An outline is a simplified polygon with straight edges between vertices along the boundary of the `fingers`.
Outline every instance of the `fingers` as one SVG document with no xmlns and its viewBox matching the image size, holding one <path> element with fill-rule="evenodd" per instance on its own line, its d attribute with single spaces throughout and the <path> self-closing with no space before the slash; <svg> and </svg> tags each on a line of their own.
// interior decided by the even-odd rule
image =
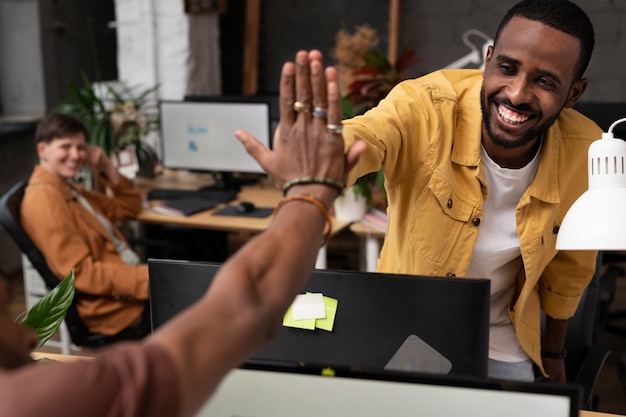
<svg viewBox="0 0 626 417">
<path fill-rule="evenodd" d="M 312 90 L 310 80 L 310 69 L 308 55 L 307 51 L 299 51 L 296 55 L 296 72 L 295 91 L 296 101 L 310 106 L 312 102 Z"/>
<path fill-rule="evenodd" d="M 342 118 L 342 110 L 338 85 L 338 77 L 336 69 L 332 67 L 328 67 L 325 72 L 325 76 L 327 83 L 327 99 L 328 103 L 327 122 L 329 124 L 340 125 Z"/>
<path fill-rule="evenodd" d="M 294 90 L 295 86 L 295 66 L 293 62 L 288 62 L 283 65 L 279 89 L 279 93 L 280 97 L 279 102 L 281 123 L 286 123 L 290 125 L 295 121 L 295 115 L 293 109 L 293 107 L 295 100 Z"/>
<path fill-rule="evenodd" d="M 313 106 L 321 108 L 326 109 L 328 104 L 326 88 L 326 82 L 324 70 L 323 70 L 321 61 L 316 60 L 310 62 L 311 79 L 311 83 L 310 81 L 313 96 L 312 101 Z"/>
</svg>

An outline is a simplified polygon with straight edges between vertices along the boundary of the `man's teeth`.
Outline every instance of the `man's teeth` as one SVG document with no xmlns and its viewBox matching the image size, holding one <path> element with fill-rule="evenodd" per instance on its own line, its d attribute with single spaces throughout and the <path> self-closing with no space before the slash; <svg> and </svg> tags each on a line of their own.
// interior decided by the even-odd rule
<svg viewBox="0 0 626 417">
<path fill-rule="evenodd" d="M 500 105 L 498 108 L 498 112 L 501 118 L 505 121 L 509 123 L 516 124 L 520 124 L 524 122 L 529 119 L 529 115 L 521 115 L 518 113 L 514 112 L 509 109 L 505 107 Z"/>
</svg>

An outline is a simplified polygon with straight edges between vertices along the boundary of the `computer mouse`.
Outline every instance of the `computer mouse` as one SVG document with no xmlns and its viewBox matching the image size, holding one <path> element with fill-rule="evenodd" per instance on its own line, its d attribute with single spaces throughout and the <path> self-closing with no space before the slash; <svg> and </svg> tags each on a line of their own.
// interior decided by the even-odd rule
<svg viewBox="0 0 626 417">
<path fill-rule="evenodd" d="M 240 201 L 235 207 L 236 212 L 239 213 L 249 213 L 254 211 L 255 207 L 254 203 L 247 201 Z"/>
</svg>

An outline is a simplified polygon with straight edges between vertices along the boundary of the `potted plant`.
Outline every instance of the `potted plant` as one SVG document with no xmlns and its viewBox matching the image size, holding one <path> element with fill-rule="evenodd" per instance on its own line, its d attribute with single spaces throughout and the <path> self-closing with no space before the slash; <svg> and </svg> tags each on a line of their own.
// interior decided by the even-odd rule
<svg viewBox="0 0 626 417">
<path fill-rule="evenodd" d="M 74 284 L 74 272 L 73 268 L 69 275 L 56 286 L 35 303 L 22 319 L 22 324 L 32 329 L 37 335 L 39 340 L 37 346 L 33 349 L 37 349 L 45 344 L 56 332 L 61 325 L 70 306 L 73 300 L 75 291 Z"/>
<path fill-rule="evenodd" d="M 140 176 L 153 176 L 155 167 L 158 162 L 158 156 L 154 148 L 145 139 L 150 132 L 157 131 L 159 126 L 158 111 L 152 97 L 158 86 L 139 91 L 134 87 L 103 85 L 102 91 L 98 91 L 87 77 L 83 74 L 83 85 L 79 86 L 73 83 L 69 84 L 69 95 L 58 107 L 58 112 L 71 114 L 82 121 L 90 132 L 90 143 L 99 146 L 110 156 L 115 156 L 120 150 L 131 149 L 136 153 Z"/>
</svg>

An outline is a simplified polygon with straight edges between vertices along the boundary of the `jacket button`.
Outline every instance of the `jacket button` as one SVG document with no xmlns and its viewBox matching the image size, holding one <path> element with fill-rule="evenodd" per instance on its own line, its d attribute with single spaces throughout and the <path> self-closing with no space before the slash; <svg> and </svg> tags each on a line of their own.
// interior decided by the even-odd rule
<svg viewBox="0 0 626 417">
<path fill-rule="evenodd" d="M 452 272 L 447 272 L 446 276 L 449 277 L 456 277 L 456 274 Z"/>
<path fill-rule="evenodd" d="M 453 206 L 453 201 L 452 199 L 448 199 L 447 204 L 447 206 L 450 210 Z"/>
<path fill-rule="evenodd" d="M 475 218 L 472 220 L 472 224 L 475 226 L 479 226 L 481 222 L 481 219 L 479 218 Z"/>
</svg>

